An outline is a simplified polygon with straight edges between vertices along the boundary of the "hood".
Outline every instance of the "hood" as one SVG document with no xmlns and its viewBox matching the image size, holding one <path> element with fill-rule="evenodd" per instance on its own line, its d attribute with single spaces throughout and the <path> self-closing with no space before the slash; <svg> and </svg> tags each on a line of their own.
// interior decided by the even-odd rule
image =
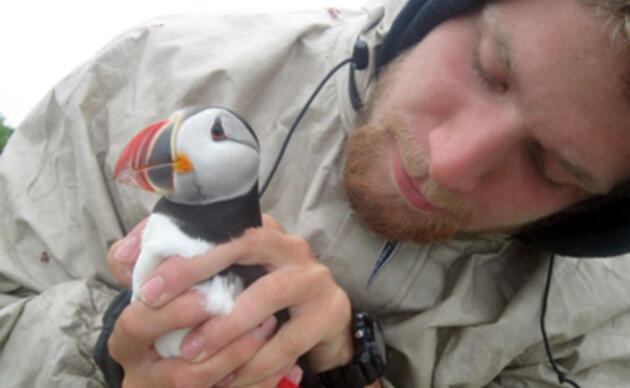
<svg viewBox="0 0 630 388">
<path fill-rule="evenodd" d="M 382 2 L 372 2 L 365 6 L 366 17 L 358 28 L 352 29 L 345 33 L 337 48 L 336 58 L 347 58 L 351 53 L 348 47 L 352 48 L 357 40 L 364 40 L 369 48 L 369 60 L 367 69 L 346 72 L 338 86 L 339 92 L 346 96 L 342 100 L 343 119 L 346 128 L 352 128 L 356 115 L 356 105 L 348 96 L 353 93 L 349 88 L 354 88 L 360 101 L 365 103 L 371 93 L 380 68 L 386 65 L 399 54 L 419 41 L 438 24 L 450 18 L 466 12 L 483 3 L 487 0 L 393 0 Z"/>
</svg>

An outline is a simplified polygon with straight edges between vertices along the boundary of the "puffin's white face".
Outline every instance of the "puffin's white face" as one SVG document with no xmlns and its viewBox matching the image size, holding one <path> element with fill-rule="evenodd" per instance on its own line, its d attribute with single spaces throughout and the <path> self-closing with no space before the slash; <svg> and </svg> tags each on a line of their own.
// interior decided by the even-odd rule
<svg viewBox="0 0 630 388">
<path fill-rule="evenodd" d="M 255 135 L 246 122 L 228 110 L 216 107 L 196 108 L 178 109 L 169 119 L 150 125 L 134 136 L 122 151 L 116 164 L 114 177 L 117 181 L 161 194 L 175 202 L 189 204 L 206 204 L 235 198 L 247 193 L 253 188 L 257 181 L 259 158 L 259 146 Z"/>
<path fill-rule="evenodd" d="M 186 155 L 192 166 L 192 170 L 188 172 L 173 171 L 174 192 L 167 194 L 167 198 L 175 202 L 185 203 L 206 204 L 234 198 L 248 193 L 257 181 L 259 160 L 259 146 L 252 132 L 242 120 L 227 110 L 216 108 L 208 108 L 183 118 L 175 138 L 175 152 L 179 155 Z"/>
</svg>

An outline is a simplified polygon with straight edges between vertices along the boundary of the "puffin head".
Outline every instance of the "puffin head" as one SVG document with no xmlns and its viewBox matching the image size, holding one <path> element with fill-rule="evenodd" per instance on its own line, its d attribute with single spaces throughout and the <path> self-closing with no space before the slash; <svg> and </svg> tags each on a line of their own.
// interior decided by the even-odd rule
<svg viewBox="0 0 630 388">
<path fill-rule="evenodd" d="M 256 136 L 251 128 L 245 121 L 229 110 L 217 107 L 200 107 L 177 110 L 168 119 L 149 126 L 134 137 L 121 152 L 115 168 L 114 178 L 119 182 L 135 186 L 164 195 L 173 202 L 189 204 L 206 204 L 236 198 L 249 192 L 257 182 L 260 147 Z"/>
</svg>

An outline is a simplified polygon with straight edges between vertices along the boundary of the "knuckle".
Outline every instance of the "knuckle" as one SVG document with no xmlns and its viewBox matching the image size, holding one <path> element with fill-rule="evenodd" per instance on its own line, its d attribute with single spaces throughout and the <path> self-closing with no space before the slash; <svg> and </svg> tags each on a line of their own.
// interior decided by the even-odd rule
<svg viewBox="0 0 630 388">
<path fill-rule="evenodd" d="M 302 353 L 303 340 L 303 336 L 301 334 L 294 331 L 290 331 L 285 334 L 281 340 L 279 345 L 281 354 L 283 354 L 287 357 L 294 357 Z"/>
<path fill-rule="evenodd" d="M 278 282 L 271 278 L 268 279 L 264 279 L 265 283 L 266 300 L 267 300 L 269 305 L 277 308 L 284 307 L 291 292 L 287 292 L 287 285 L 282 282 Z"/>
<path fill-rule="evenodd" d="M 324 265 L 318 263 L 318 264 L 312 266 L 311 272 L 313 277 L 318 280 L 333 280 L 332 273 L 330 269 L 330 268 Z"/>
<path fill-rule="evenodd" d="M 242 235 L 231 243 L 241 251 L 241 253 L 250 252 L 261 246 L 265 243 L 265 234 L 269 233 L 262 228 L 248 228 Z"/>
<path fill-rule="evenodd" d="M 160 275 L 164 276 L 164 294 L 168 296 L 162 301 L 165 302 L 180 294 L 185 290 L 189 289 L 195 282 L 198 276 L 197 271 L 193 268 L 191 260 L 178 257 L 171 257 L 166 260 L 160 265 L 158 270 Z"/>
<path fill-rule="evenodd" d="M 161 265 L 161 272 L 172 281 L 176 282 L 180 279 L 185 279 L 189 274 L 188 267 L 186 264 L 189 260 L 177 257 L 172 257 L 165 260 Z"/>
<path fill-rule="evenodd" d="M 334 288 L 338 288 L 332 277 L 332 274 L 329 268 L 324 265 L 317 263 L 313 264 L 315 265 L 310 266 L 306 272 L 305 271 L 304 285 L 310 288 L 314 294 L 321 294 L 330 290 L 331 286 Z"/>
<path fill-rule="evenodd" d="M 122 240 L 117 240 L 110 246 L 108 250 L 107 257 L 108 262 L 112 263 L 115 261 L 114 258 L 114 252 L 116 251 Z"/>
<path fill-rule="evenodd" d="M 235 368 L 241 365 L 250 359 L 259 347 L 256 343 L 256 339 L 249 336 L 245 336 L 249 338 L 244 338 L 238 341 L 231 345 L 229 349 L 226 349 L 225 359 L 226 365 Z"/>
<path fill-rule="evenodd" d="M 331 306 L 335 306 L 331 309 L 333 316 L 339 320 L 343 321 L 348 320 L 352 313 L 351 308 L 351 303 L 349 298 L 347 294 L 341 288 L 337 288 L 330 297 Z"/>
<path fill-rule="evenodd" d="M 116 324 L 115 329 L 119 329 L 121 335 L 127 337 L 145 339 L 145 333 L 143 329 L 143 324 L 142 320 L 137 319 L 134 314 L 129 311 L 124 311 L 120 316 Z"/>
<path fill-rule="evenodd" d="M 271 373 L 273 369 L 271 365 L 265 360 L 258 360 L 253 362 L 247 366 L 247 374 L 251 376 L 258 376 L 259 378 L 263 378 Z"/>
<path fill-rule="evenodd" d="M 300 257 L 311 257 L 312 253 L 311 248 L 308 242 L 303 238 L 299 236 L 294 235 L 290 235 L 286 237 L 288 242 L 293 250 L 294 254 Z"/>
<path fill-rule="evenodd" d="M 196 373 L 187 368 L 179 368 L 170 375 L 169 382 L 169 386 L 173 388 L 194 388 L 201 387 L 200 380 Z"/>
<path fill-rule="evenodd" d="M 262 221 L 263 225 L 266 225 L 274 228 L 278 228 L 280 227 L 280 223 L 274 218 L 271 215 L 267 214 L 262 214 Z"/>
</svg>

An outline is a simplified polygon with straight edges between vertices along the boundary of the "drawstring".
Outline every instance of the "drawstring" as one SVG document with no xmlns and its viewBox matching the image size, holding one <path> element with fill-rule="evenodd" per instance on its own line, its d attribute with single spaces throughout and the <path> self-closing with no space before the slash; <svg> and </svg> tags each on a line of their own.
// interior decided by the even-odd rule
<svg viewBox="0 0 630 388">
<path fill-rule="evenodd" d="M 272 168 L 268 175 L 259 192 L 259 198 L 262 198 L 277 170 L 286 150 L 291 138 L 303 117 L 309 108 L 315 98 L 319 93 L 323 87 L 334 74 L 340 69 L 347 64 L 353 62 L 353 57 L 350 57 L 337 64 L 323 79 L 318 85 L 311 95 L 293 123 L 286 136 Z"/>
<path fill-rule="evenodd" d="M 581 388 L 576 382 L 566 377 L 566 374 L 559 369 L 552 354 L 545 326 L 545 319 L 547 310 L 549 291 L 550 291 L 553 268 L 555 260 L 555 255 L 552 254 L 550 258 L 549 267 L 543 297 L 542 303 L 540 325 L 545 348 L 549 361 L 557 376 L 560 384 L 568 384 L 576 388 Z"/>
</svg>

